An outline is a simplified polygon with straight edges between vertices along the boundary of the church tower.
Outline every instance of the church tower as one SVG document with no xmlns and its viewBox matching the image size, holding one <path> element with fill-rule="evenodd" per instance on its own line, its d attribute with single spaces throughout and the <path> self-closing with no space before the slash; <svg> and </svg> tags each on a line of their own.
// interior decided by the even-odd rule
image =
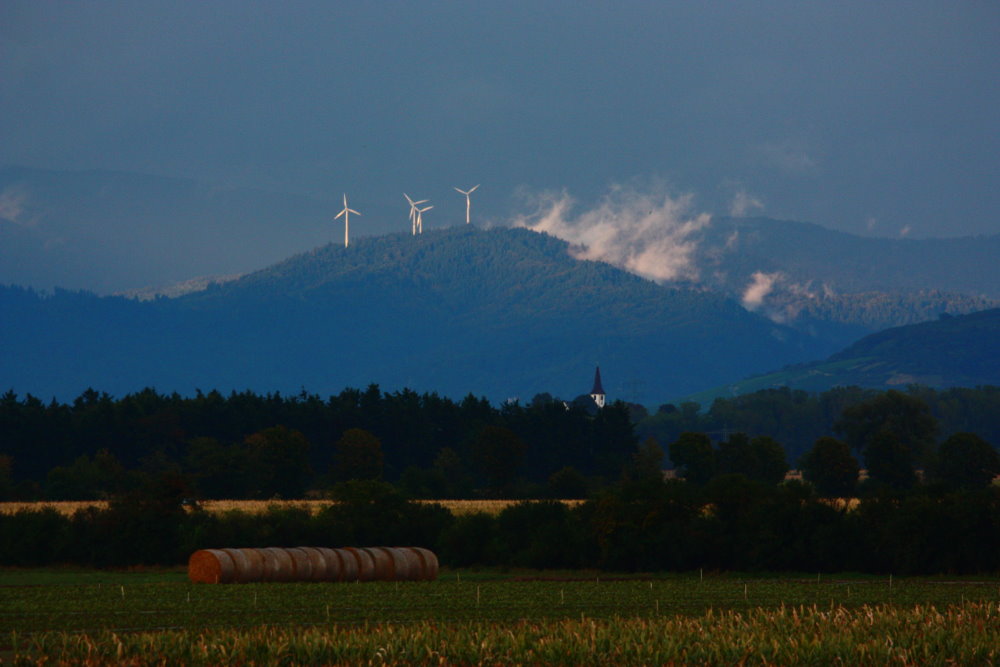
<svg viewBox="0 0 1000 667">
<path fill-rule="evenodd" d="M 605 407 L 606 395 L 602 385 L 599 366 L 596 366 L 594 384 L 590 395 L 599 409 Z"/>
</svg>

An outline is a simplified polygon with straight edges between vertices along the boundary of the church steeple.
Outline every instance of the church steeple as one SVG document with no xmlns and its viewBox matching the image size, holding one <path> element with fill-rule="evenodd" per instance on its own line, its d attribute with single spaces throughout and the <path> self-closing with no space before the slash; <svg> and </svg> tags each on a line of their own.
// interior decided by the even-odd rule
<svg viewBox="0 0 1000 667">
<path fill-rule="evenodd" d="M 605 407 L 606 395 L 602 385 L 599 366 L 597 366 L 595 372 L 594 384 L 590 395 L 599 409 Z"/>
</svg>

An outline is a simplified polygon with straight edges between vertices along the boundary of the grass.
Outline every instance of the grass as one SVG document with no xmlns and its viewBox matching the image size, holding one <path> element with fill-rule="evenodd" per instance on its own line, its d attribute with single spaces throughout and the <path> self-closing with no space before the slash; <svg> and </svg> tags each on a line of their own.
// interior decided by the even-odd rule
<svg viewBox="0 0 1000 667">
<path fill-rule="evenodd" d="M 775 664 L 834 661 L 915 664 L 986 662 L 1000 660 L 1000 580 L 892 579 L 887 577 L 794 575 L 783 577 L 728 574 L 611 577 L 599 573 L 561 572 L 445 571 L 437 582 L 204 585 L 189 584 L 182 570 L 103 572 L 80 570 L 0 570 L 0 639 L 0 658 L 15 665 L 57 660 L 70 663 L 187 664 L 317 664 L 491 664 L 511 662 L 565 664 L 652 664 L 668 662 Z"/>
</svg>

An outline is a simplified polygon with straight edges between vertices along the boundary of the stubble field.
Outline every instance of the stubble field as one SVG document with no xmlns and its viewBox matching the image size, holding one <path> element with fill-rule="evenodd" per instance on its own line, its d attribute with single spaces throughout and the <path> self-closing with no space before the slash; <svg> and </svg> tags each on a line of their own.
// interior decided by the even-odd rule
<svg viewBox="0 0 1000 667">
<path fill-rule="evenodd" d="M 205 500 L 199 502 L 199 506 L 207 512 L 219 514 L 232 511 L 254 514 L 265 513 L 271 509 L 305 509 L 314 515 L 334 503 L 329 500 L 275 500 Z M 0 514 L 14 514 L 19 511 L 37 511 L 48 507 L 66 516 L 70 516 L 79 510 L 90 508 L 107 509 L 108 501 L 45 501 L 15 502 L 0 502 Z M 440 505 L 456 516 L 478 513 L 498 515 L 504 508 L 521 502 L 513 500 L 442 499 L 412 501 L 419 503 Z M 581 505 L 583 501 L 569 499 L 560 501 L 569 506 Z"/>
</svg>

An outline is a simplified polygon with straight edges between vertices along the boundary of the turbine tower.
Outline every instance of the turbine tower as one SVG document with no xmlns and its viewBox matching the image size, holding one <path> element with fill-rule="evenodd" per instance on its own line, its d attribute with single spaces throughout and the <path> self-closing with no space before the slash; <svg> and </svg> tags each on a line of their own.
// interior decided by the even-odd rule
<svg viewBox="0 0 1000 667">
<path fill-rule="evenodd" d="M 416 221 L 415 221 L 417 233 L 422 235 L 422 213 L 434 208 L 433 205 L 422 208 L 417 208 L 416 211 Z"/>
<path fill-rule="evenodd" d="M 458 192 L 464 195 L 466 199 L 466 224 L 470 223 L 471 202 L 470 197 L 471 193 L 475 191 L 480 185 L 478 184 L 467 191 L 464 191 L 456 187 L 453 188 Z"/>
<path fill-rule="evenodd" d="M 411 223 L 411 233 L 416 236 L 417 232 L 417 221 L 419 213 L 418 210 L 418 205 L 427 202 L 428 200 L 413 201 L 405 192 L 404 196 L 410 205 L 409 219 Z"/>
<path fill-rule="evenodd" d="M 346 192 L 343 197 L 344 209 L 333 218 L 336 220 L 343 216 L 345 220 L 345 232 L 344 243 L 345 249 L 349 244 L 349 215 L 353 213 L 358 216 L 362 215 L 357 211 L 349 208 L 348 206 Z"/>
</svg>

